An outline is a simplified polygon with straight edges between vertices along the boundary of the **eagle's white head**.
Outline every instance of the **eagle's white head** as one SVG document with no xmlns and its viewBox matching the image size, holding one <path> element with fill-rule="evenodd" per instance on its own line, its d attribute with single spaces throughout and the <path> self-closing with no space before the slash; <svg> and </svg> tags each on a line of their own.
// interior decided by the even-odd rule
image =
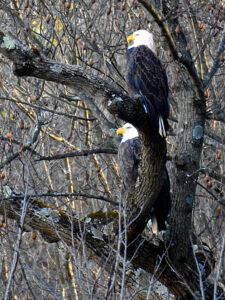
<svg viewBox="0 0 225 300">
<path fill-rule="evenodd" d="M 117 130 L 117 134 L 119 134 L 123 135 L 121 142 L 122 143 L 130 139 L 132 139 L 136 137 L 138 137 L 138 132 L 136 128 L 131 124 L 130 123 L 126 123 L 125 125 L 124 123 L 124 126 L 118 129 Z"/>
<path fill-rule="evenodd" d="M 131 35 L 127 37 L 128 47 L 128 49 L 135 47 L 142 46 L 146 46 L 155 53 L 155 47 L 153 39 L 153 35 L 149 32 L 145 30 L 141 29 L 141 30 L 136 31 Z"/>
</svg>

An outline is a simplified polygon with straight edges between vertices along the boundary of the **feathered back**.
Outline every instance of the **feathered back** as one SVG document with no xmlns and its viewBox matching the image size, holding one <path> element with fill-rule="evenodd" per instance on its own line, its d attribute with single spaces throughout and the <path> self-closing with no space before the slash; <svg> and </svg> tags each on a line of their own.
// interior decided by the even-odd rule
<svg viewBox="0 0 225 300">
<path fill-rule="evenodd" d="M 150 42 L 145 42 L 144 37 L 141 40 L 141 33 L 136 39 L 134 35 L 128 37 L 131 45 L 128 45 L 127 54 L 127 84 L 130 96 L 139 95 L 142 101 L 145 112 L 149 115 L 149 119 L 152 127 L 159 130 L 159 132 L 164 138 L 169 127 L 167 119 L 169 115 L 168 93 L 169 91 L 167 77 L 165 71 L 162 66 L 160 61 L 148 45 Z"/>
</svg>

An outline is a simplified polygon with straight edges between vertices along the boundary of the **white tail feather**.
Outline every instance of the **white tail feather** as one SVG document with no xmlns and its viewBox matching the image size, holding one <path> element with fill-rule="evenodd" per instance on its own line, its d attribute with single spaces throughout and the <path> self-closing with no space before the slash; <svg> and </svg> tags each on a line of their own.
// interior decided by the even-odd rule
<svg viewBox="0 0 225 300">
<path fill-rule="evenodd" d="M 152 217 L 152 230 L 153 234 L 158 235 L 159 231 L 158 227 L 158 223 L 155 215 L 153 212 Z"/>
<path fill-rule="evenodd" d="M 159 133 L 164 139 L 166 136 L 166 130 L 165 132 L 164 122 L 161 116 L 159 116 Z"/>
</svg>

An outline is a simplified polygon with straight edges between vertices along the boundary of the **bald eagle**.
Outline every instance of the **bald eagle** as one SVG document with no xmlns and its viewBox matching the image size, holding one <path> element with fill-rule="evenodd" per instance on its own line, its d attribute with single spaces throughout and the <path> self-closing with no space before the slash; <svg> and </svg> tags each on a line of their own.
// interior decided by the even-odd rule
<svg viewBox="0 0 225 300">
<path fill-rule="evenodd" d="M 162 66 L 160 61 L 156 56 L 154 43 L 152 34 L 145 30 L 139 30 L 127 37 L 128 46 L 127 51 L 127 85 L 130 92 L 131 96 L 138 96 L 141 98 L 144 110 L 148 114 L 151 126 L 153 128 L 163 137 L 166 137 L 166 132 L 169 128 L 167 119 L 169 115 L 168 92 L 168 83 L 166 73 Z"/>
<path fill-rule="evenodd" d="M 122 139 L 118 151 L 118 163 L 119 173 L 122 180 L 123 187 L 122 188 L 122 196 L 127 197 L 134 190 L 138 174 L 138 166 L 140 161 L 141 145 L 141 141 L 138 135 L 138 132 L 134 126 L 127 122 L 125 125 L 117 130 L 117 134 L 122 134 Z M 170 186 L 168 174 L 166 167 L 163 176 L 163 182 L 161 190 L 159 195 L 155 202 L 151 212 L 152 226 L 152 230 L 155 235 L 160 231 L 167 229 L 165 223 L 171 207 L 170 190 Z"/>
</svg>

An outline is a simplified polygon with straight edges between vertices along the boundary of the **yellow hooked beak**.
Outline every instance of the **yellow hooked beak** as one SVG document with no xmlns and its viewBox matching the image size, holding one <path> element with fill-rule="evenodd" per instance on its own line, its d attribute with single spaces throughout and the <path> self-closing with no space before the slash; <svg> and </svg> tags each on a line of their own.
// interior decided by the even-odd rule
<svg viewBox="0 0 225 300">
<path fill-rule="evenodd" d="M 120 135 L 124 134 L 126 130 L 122 127 L 117 129 L 117 134 Z"/>
<path fill-rule="evenodd" d="M 127 42 L 129 43 L 133 41 L 135 38 L 133 35 L 129 35 L 127 38 Z"/>
</svg>

